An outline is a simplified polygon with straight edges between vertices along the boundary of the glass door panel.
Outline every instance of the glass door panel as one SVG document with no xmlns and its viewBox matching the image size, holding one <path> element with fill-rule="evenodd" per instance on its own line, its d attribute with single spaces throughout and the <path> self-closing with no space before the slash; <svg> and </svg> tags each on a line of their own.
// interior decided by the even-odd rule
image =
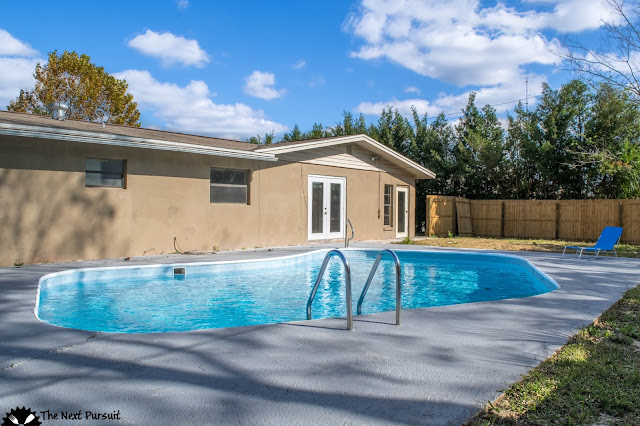
<svg viewBox="0 0 640 426">
<path fill-rule="evenodd" d="M 324 234 L 324 184 L 321 182 L 312 182 L 311 221 L 311 232 L 314 234 Z"/>
<path fill-rule="evenodd" d="M 342 201 L 342 185 L 338 183 L 330 183 L 330 224 L 329 229 L 330 233 L 341 232 L 341 223 Z"/>
<path fill-rule="evenodd" d="M 309 180 L 309 239 L 323 239 L 344 238 L 345 213 L 346 209 L 346 178 L 341 178 L 310 175 Z"/>
<path fill-rule="evenodd" d="M 408 237 L 408 224 L 409 220 L 408 203 L 408 187 L 398 187 L 396 190 L 396 204 L 397 208 L 396 221 L 396 238 Z"/>
</svg>

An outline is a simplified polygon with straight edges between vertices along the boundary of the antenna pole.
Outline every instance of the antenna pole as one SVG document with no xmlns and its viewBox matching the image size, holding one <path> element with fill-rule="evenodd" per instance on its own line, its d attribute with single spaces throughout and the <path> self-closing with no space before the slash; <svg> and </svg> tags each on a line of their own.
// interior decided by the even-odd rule
<svg viewBox="0 0 640 426">
<path fill-rule="evenodd" d="M 525 109 L 527 113 L 528 111 L 528 76 L 526 76 L 525 79 Z"/>
</svg>

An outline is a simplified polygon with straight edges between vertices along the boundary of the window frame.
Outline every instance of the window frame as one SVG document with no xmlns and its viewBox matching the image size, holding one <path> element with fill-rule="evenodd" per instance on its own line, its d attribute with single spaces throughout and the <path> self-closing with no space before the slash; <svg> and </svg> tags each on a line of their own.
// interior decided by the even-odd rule
<svg viewBox="0 0 640 426">
<path fill-rule="evenodd" d="M 250 169 L 219 167 L 211 166 L 209 170 L 210 180 L 210 189 L 209 193 L 210 195 L 209 200 L 210 204 L 227 204 L 246 205 L 250 205 L 250 189 L 251 171 Z M 212 189 L 216 187 L 223 188 L 245 188 L 246 198 L 244 202 L 220 201 L 215 201 L 212 196 Z M 232 184 L 216 182 L 212 182 L 213 178 L 212 174 L 213 170 L 224 171 L 243 172 L 245 177 L 245 184 Z"/>
<path fill-rule="evenodd" d="M 85 187 L 90 188 L 110 188 L 127 189 L 127 160 L 120 158 L 107 158 L 89 157 L 85 157 Z M 113 162 L 118 161 L 122 163 L 122 169 L 121 173 L 111 173 L 105 172 L 101 170 L 89 170 L 88 164 L 89 160 L 105 161 L 109 161 Z M 90 174 L 109 175 L 116 175 L 120 174 L 121 185 L 90 184 L 87 183 L 87 176 Z"/>
<path fill-rule="evenodd" d="M 390 184 L 384 184 L 383 193 L 383 226 L 387 226 L 392 228 L 394 227 L 393 214 L 393 198 L 394 185 Z M 387 189 L 389 189 L 389 193 L 387 195 Z M 389 201 L 387 204 L 387 196 Z M 388 212 L 386 211 L 388 207 Z"/>
</svg>

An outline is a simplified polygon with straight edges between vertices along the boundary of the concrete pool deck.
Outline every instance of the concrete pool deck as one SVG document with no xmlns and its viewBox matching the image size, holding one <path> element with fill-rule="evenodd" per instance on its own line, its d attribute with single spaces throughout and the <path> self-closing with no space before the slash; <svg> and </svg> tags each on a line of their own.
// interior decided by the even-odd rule
<svg viewBox="0 0 640 426">
<path fill-rule="evenodd" d="M 32 312 L 39 278 L 47 273 L 74 268 L 156 263 L 179 263 L 273 257 L 294 254 L 333 245 L 309 246 L 251 250 L 194 256 L 167 255 L 137 258 L 34 265 L 17 268 L 0 268 L 0 414 L 22 405 L 37 412 L 44 424 L 357 424 L 461 424 L 485 404 L 560 347 L 580 327 L 589 323 L 618 299 L 624 291 L 640 282 L 640 259 L 587 256 L 579 260 L 575 256 L 528 252 L 507 252 L 526 258 L 561 285 L 559 290 L 534 297 L 402 311 L 402 326 L 394 327 L 394 311 L 354 318 L 354 332 L 345 331 L 345 319 L 325 319 L 292 323 L 161 334 L 107 334 L 61 328 L 38 321 Z M 432 247 L 353 242 L 354 248 L 440 250 Z M 82 412 L 83 421 L 43 420 L 42 410 L 61 416 L 61 412 Z M 108 414 L 119 411 L 119 420 L 84 420 L 85 411 Z"/>
</svg>

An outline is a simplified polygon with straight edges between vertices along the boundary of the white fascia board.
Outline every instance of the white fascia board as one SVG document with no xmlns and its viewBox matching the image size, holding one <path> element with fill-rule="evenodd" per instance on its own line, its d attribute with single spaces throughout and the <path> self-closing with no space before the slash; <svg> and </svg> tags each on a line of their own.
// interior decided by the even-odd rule
<svg viewBox="0 0 640 426">
<path fill-rule="evenodd" d="M 362 139 L 374 148 L 379 150 L 401 162 L 410 167 L 407 168 L 417 169 L 421 174 L 426 175 L 426 178 L 433 179 L 437 176 L 434 172 L 426 168 L 404 156 L 398 153 L 394 150 L 384 145 L 365 135 Z"/>
<path fill-rule="evenodd" d="M 420 178 L 432 179 L 436 177 L 435 173 L 402 155 L 390 148 L 378 142 L 366 135 L 353 135 L 309 142 L 279 147 L 275 144 L 266 148 L 262 148 L 258 149 L 259 152 L 272 153 L 277 155 L 292 152 L 349 143 L 358 143 L 368 145 L 369 149 L 393 159 L 395 163 L 400 165 L 411 174 L 422 176 Z"/>
<path fill-rule="evenodd" d="M 264 148 L 259 148 L 257 151 L 261 152 L 279 154 L 298 151 L 330 146 L 361 141 L 363 139 L 363 135 L 357 135 L 342 137 L 306 142 L 302 142 L 298 144 L 289 145 L 278 147 L 277 143 Z"/>
<path fill-rule="evenodd" d="M 76 142 L 128 147 L 157 150 L 171 151 L 237 158 L 267 161 L 278 161 L 277 157 L 273 154 L 214 147 L 187 143 L 166 141 L 110 134 L 36 126 L 20 125 L 9 123 L 0 123 L 0 135 L 5 135 L 60 140 Z"/>
</svg>

